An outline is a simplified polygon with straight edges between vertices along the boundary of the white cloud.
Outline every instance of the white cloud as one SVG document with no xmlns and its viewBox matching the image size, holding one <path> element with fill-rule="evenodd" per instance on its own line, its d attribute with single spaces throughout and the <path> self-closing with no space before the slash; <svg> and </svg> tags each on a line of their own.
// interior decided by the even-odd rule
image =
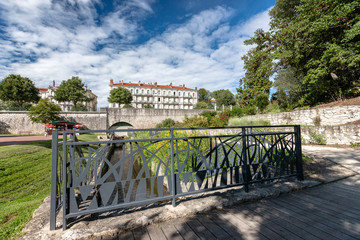
<svg viewBox="0 0 360 240">
<path fill-rule="evenodd" d="M 185 84 L 190 87 L 203 87 L 210 90 L 227 89 L 234 91 L 240 78 L 244 73 L 241 57 L 250 48 L 242 43 L 247 38 L 258 28 L 268 29 L 269 20 L 268 11 L 256 15 L 244 23 L 234 27 L 228 24 L 228 20 L 233 16 L 234 12 L 230 9 L 219 7 L 201 12 L 190 19 L 182 25 L 169 26 L 165 32 L 140 45 L 131 45 L 139 36 L 142 27 L 137 20 L 127 15 L 128 8 L 139 8 L 142 12 L 141 19 L 145 13 L 154 14 L 151 6 L 152 0 L 138 0 L 128 1 L 124 8 L 118 8 L 113 12 L 103 17 L 100 24 L 94 20 L 97 16 L 92 6 L 94 2 L 89 0 L 69 1 L 73 4 L 78 3 L 78 11 L 72 11 L 59 4 L 53 4 L 49 1 L 22 1 L 18 0 L 7 3 L 0 3 L 0 8 L 6 9 L 11 14 L 11 18 L 7 19 L 7 39 L 0 39 L 0 77 L 2 78 L 11 73 L 16 73 L 26 76 L 35 81 L 38 87 L 47 87 L 54 79 L 59 84 L 61 80 L 65 80 L 75 75 L 79 76 L 98 97 L 100 106 L 107 106 L 108 89 L 109 79 L 137 82 L 157 82 L 161 84 Z M 98 44 L 102 44 L 102 48 L 98 49 Z"/>
</svg>

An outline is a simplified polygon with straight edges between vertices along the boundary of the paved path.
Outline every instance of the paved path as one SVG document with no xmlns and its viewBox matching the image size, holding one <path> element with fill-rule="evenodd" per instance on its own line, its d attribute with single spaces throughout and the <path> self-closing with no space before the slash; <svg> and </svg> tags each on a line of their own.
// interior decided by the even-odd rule
<svg viewBox="0 0 360 240">
<path fill-rule="evenodd" d="M 148 226 L 144 228 L 138 228 L 113 238 L 114 239 L 218 239 L 343 239 L 360 239 L 360 174 L 340 181 L 319 186 L 306 190 L 256 202 L 238 205 L 220 210 L 216 210 L 209 213 L 197 215 Z M 317 155 L 354 169 L 360 172 L 360 152 L 352 149 L 331 148 L 318 146 L 304 146 L 303 153 Z"/>
<path fill-rule="evenodd" d="M 45 137 L 44 135 L 31 135 L 29 136 L 0 136 L 0 146 L 13 145 L 25 143 L 40 141 L 51 140 L 53 136 L 49 136 Z"/>
<path fill-rule="evenodd" d="M 302 148 L 303 154 L 312 155 L 314 155 L 328 159 L 344 166 L 352 169 L 360 174 L 360 151 L 356 149 L 350 148 L 342 148 L 330 147 L 315 145 L 303 145 Z"/>
</svg>

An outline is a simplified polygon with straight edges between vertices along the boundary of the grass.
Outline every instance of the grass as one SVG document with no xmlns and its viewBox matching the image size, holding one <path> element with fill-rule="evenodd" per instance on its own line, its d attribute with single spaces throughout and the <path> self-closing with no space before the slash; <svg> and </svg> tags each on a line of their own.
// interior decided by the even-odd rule
<svg viewBox="0 0 360 240">
<path fill-rule="evenodd" d="M 45 198 L 50 195 L 51 155 L 51 140 L 46 141 L 0 147 L 0 235 L 0 239 L 13 239 L 22 235 L 21 231 L 28 221 L 29 222 L 33 213 L 42 203 Z M 97 140 L 96 135 L 92 134 L 86 134 L 78 136 L 80 141 L 88 141 Z"/>
<path fill-rule="evenodd" d="M 245 118 L 230 118 L 229 123 L 230 126 L 269 126 L 270 124 L 271 123 L 267 120 L 261 119 L 255 119 L 253 120 Z"/>
<path fill-rule="evenodd" d="M 30 219 L 32 214 L 36 208 L 38 208 L 43 201 L 45 197 L 50 195 L 51 152 L 51 141 L 45 141 L 33 143 L 0 147 L 0 235 L 0 239 L 11 239 L 21 235 L 21 230 Z"/>
</svg>

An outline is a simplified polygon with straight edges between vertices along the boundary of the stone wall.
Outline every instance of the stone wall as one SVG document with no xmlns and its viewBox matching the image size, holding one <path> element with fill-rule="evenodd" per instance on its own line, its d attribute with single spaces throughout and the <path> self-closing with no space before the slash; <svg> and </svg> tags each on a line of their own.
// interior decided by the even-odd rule
<svg viewBox="0 0 360 240">
<path fill-rule="evenodd" d="M 270 121 L 271 126 L 272 125 L 297 124 L 300 125 L 313 126 L 316 118 L 320 120 L 320 126 L 331 126 L 343 124 L 355 121 L 360 119 L 360 106 L 339 106 L 337 107 L 332 107 L 315 109 L 303 110 L 296 110 L 291 112 L 287 112 L 271 114 L 263 114 L 251 116 L 246 116 L 247 119 L 264 119 Z"/>
<path fill-rule="evenodd" d="M 195 110 L 151 109 L 129 109 L 105 108 L 98 112 L 63 112 L 60 114 L 65 120 L 78 122 L 84 125 L 87 129 L 96 130 L 102 130 L 107 129 L 114 124 L 118 122 L 126 122 L 131 124 L 136 128 L 153 128 L 165 119 L 170 118 L 176 121 L 183 121 L 186 115 L 189 117 L 196 116 L 204 110 Z M 20 134 L 21 131 L 28 131 L 34 134 L 40 134 L 44 133 L 44 124 L 35 124 L 31 122 L 27 115 L 28 112 L 24 111 L 4 112 L 0 111 L 0 134 Z"/>
<path fill-rule="evenodd" d="M 360 125 L 348 125 L 346 126 L 334 126 L 312 127 L 302 127 L 301 130 L 302 138 L 305 143 L 317 143 L 313 141 L 315 140 L 311 140 L 311 134 L 320 134 L 325 140 L 327 145 L 328 144 L 340 144 L 349 145 L 352 143 L 360 143 Z"/>
</svg>

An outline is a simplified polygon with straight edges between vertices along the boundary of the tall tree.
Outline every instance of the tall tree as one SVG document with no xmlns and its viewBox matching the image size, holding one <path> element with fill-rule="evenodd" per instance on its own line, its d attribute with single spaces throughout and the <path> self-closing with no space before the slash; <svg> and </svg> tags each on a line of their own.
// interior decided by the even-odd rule
<svg viewBox="0 0 360 240">
<path fill-rule="evenodd" d="M 2 80 L 0 83 L 0 100 L 7 102 L 7 101 L 11 101 L 16 102 L 18 106 L 22 107 L 26 103 L 34 103 L 38 102 L 40 98 L 38 89 L 36 88 L 34 84 L 29 78 L 25 77 L 21 77 L 20 75 L 11 74 Z"/>
<path fill-rule="evenodd" d="M 86 91 L 84 85 L 79 77 L 71 77 L 73 78 L 66 80 L 68 81 L 62 81 L 61 85 L 59 87 L 55 92 L 54 99 L 60 102 L 63 102 L 68 101 L 72 102 L 75 108 L 77 107 L 78 102 L 89 101 L 91 100 L 86 96 Z"/>
<path fill-rule="evenodd" d="M 244 58 L 245 62 L 246 74 L 243 82 L 240 82 L 240 86 L 245 86 L 255 91 L 256 87 L 261 86 L 263 81 L 257 74 L 259 69 L 266 69 L 261 76 L 268 80 L 273 72 L 282 72 L 291 71 L 300 87 L 300 94 L 297 101 L 297 105 L 313 105 L 320 102 L 330 101 L 359 92 L 360 70 L 360 5 L 358 0 L 278 0 L 274 8 L 270 11 L 271 19 L 271 30 L 263 36 L 270 35 L 269 50 L 266 60 L 259 58 L 258 65 L 247 64 L 246 60 L 255 61 L 259 54 L 263 54 L 266 48 L 263 48 L 265 41 L 256 42 L 259 31 L 255 32 L 255 36 L 247 42 L 256 45 Z M 240 87 L 239 95 L 244 93 Z M 282 84 L 280 80 L 276 85 Z M 247 98 L 245 93 L 242 97 Z"/>
<path fill-rule="evenodd" d="M 108 97 L 108 101 L 111 103 L 118 103 L 119 105 L 124 104 L 126 105 L 131 103 L 132 99 L 133 99 L 130 91 L 127 89 L 120 87 L 116 88 L 115 88 L 110 91 L 110 96 Z"/>
<path fill-rule="evenodd" d="M 204 102 L 208 103 L 210 100 L 210 91 L 209 91 L 204 88 L 200 88 L 198 91 L 198 100 Z"/>
<path fill-rule="evenodd" d="M 59 115 L 61 110 L 59 106 L 53 103 L 47 98 L 43 99 L 40 99 L 40 100 L 36 106 L 32 106 L 29 111 L 28 115 L 31 121 L 37 123 L 48 123 L 59 120 L 60 119 Z"/>
<path fill-rule="evenodd" d="M 236 104 L 234 96 L 229 90 L 221 89 L 222 90 L 217 90 L 211 93 L 211 95 L 215 100 L 216 98 L 216 104 L 219 106 L 223 106 L 221 105 L 227 106 L 234 105 Z"/>
</svg>

